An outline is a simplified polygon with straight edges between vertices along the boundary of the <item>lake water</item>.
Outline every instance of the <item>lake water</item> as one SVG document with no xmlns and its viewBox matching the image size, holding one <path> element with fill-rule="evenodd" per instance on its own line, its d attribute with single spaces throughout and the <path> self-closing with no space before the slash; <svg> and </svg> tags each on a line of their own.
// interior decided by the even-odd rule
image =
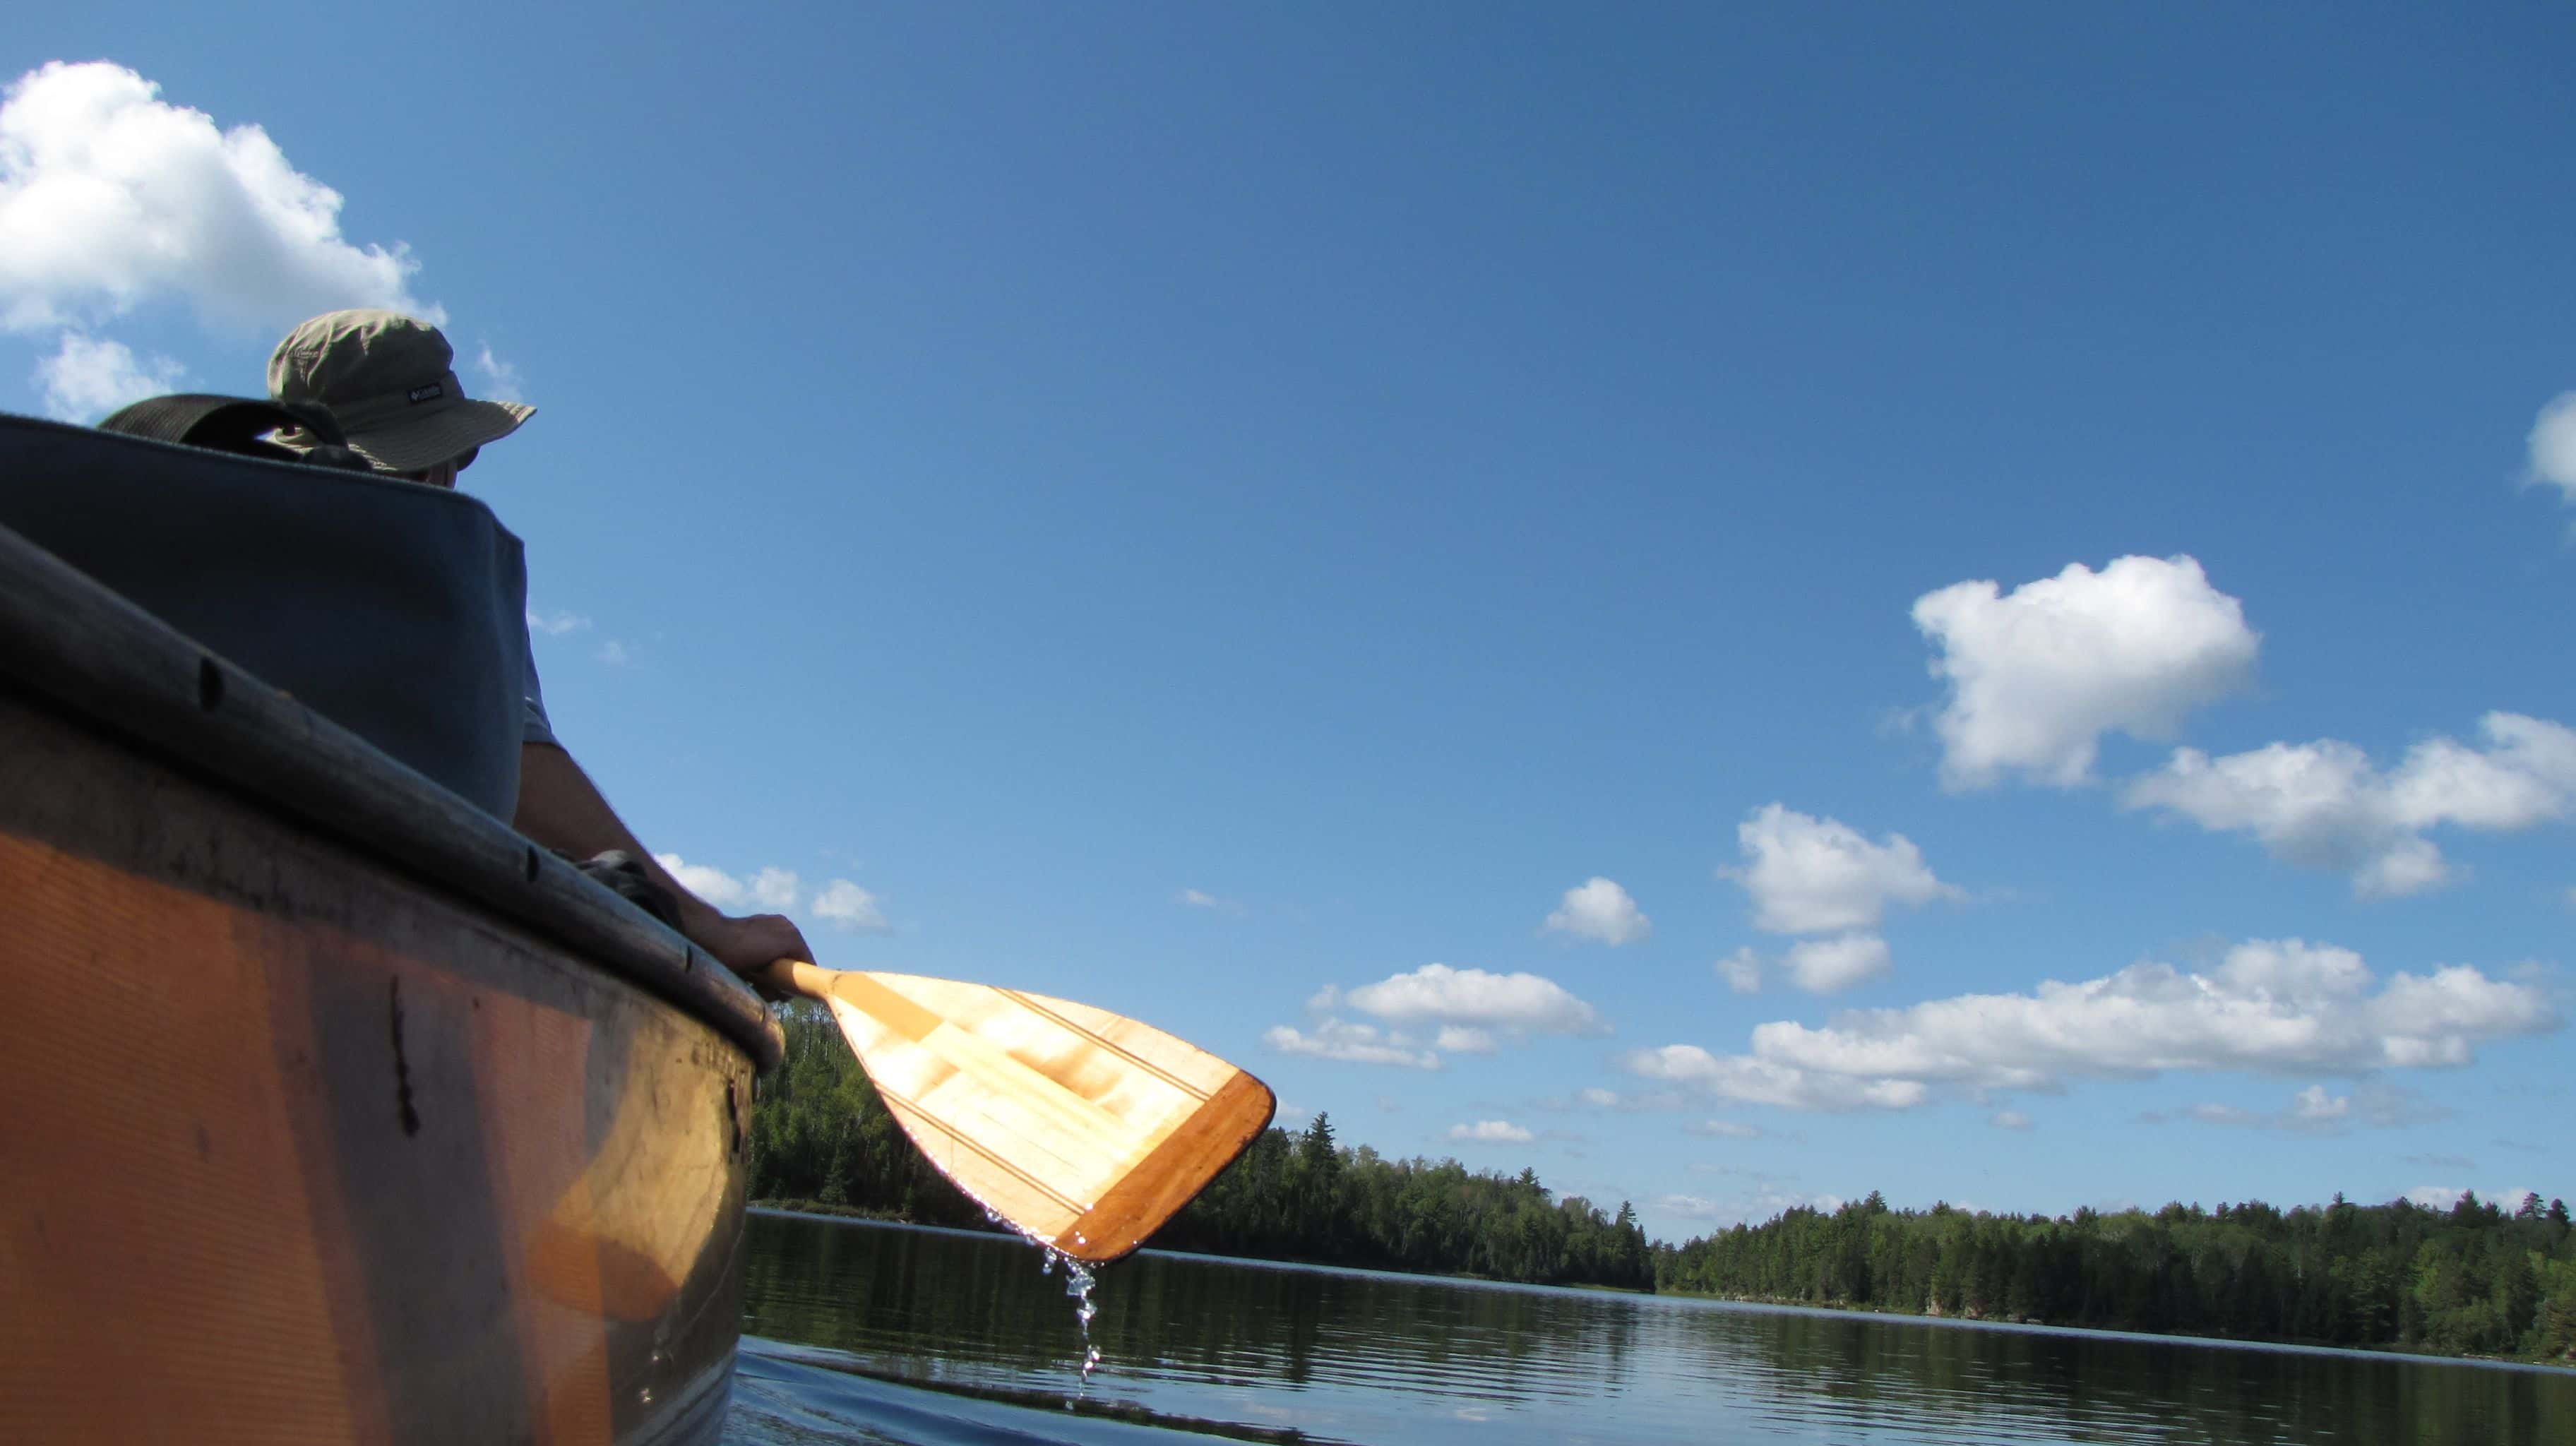
<svg viewBox="0 0 2576 1446">
<path fill-rule="evenodd" d="M 845 1440 L 955 1446 L 1058 1442 L 1089 1446 L 1177 1446 L 1206 1436 L 1392 1446 L 1628 1446 L 1670 1442 L 1923 1443 L 2137 1443 L 2566 1446 L 2576 1442 L 2576 1373 L 2389 1356 L 1746 1306 L 1700 1300 L 1514 1286 L 1146 1253 L 1101 1271 L 1090 1337 L 1103 1361 L 1085 1385 L 1075 1306 L 1034 1248 L 1009 1238 L 759 1213 L 751 1220 L 744 1343 L 727 1440 L 741 1446 Z"/>
</svg>

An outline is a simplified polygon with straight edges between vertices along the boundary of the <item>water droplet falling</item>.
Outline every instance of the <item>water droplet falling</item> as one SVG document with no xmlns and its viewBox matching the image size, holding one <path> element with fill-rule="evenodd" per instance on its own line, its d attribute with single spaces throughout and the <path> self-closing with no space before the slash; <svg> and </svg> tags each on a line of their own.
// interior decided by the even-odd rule
<svg viewBox="0 0 2576 1446">
<path fill-rule="evenodd" d="M 1080 1367 L 1081 1387 L 1085 1389 L 1092 1374 L 1101 1362 L 1101 1353 L 1091 1340 L 1089 1330 L 1098 1308 L 1091 1295 L 1097 1283 L 1095 1276 L 1072 1256 L 1050 1251 L 1065 1267 L 1065 1292 L 1077 1302 L 1076 1314 L 1084 1345 L 1084 1357 Z"/>
<path fill-rule="evenodd" d="M 984 1213 L 993 1224 L 1015 1231 L 1042 1251 L 1040 1275 L 1051 1277 L 1059 1261 L 1065 1268 L 1065 1293 L 1076 1301 L 1076 1314 L 1084 1349 L 1080 1365 L 1079 1395 L 1086 1390 L 1089 1379 L 1102 1361 L 1101 1351 L 1091 1341 L 1089 1328 L 1099 1309 L 1091 1297 L 1098 1280 L 1079 1260 L 985 1206 Z M 1077 1232 L 1076 1243 L 1086 1243 Z"/>
</svg>

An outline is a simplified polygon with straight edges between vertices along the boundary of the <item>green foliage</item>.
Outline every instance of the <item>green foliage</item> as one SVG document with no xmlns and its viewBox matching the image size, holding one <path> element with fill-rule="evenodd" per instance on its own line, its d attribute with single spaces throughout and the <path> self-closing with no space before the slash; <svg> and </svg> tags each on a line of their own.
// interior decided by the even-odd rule
<svg viewBox="0 0 2576 1446">
<path fill-rule="evenodd" d="M 1386 1160 L 1368 1148 L 1336 1148 L 1328 1117 L 1320 1113 L 1298 1136 L 1273 1127 L 1252 1143 L 1243 1156 L 1153 1238 L 1158 1247 L 1225 1255 L 1299 1260 L 1424 1273 L 1461 1273 L 1529 1283 L 1586 1284 L 1652 1289 L 1650 1248 L 1628 1203 L 1612 1218 L 1579 1196 L 1556 1201 L 1529 1169 L 1514 1177 L 1470 1171 L 1454 1160 Z"/>
<path fill-rule="evenodd" d="M 2204 1211 L 2174 1202 L 2152 1214 L 2079 1211 L 2067 1218 L 1994 1216 L 1937 1205 L 1929 1212 L 1891 1211 L 1876 1193 L 1830 1214 L 1806 1208 L 1657 1252 L 1656 1279 L 1662 1289 L 1795 1302 L 2110 1328 L 2576 1361 L 2576 1244 L 2562 1204 L 2530 1202 L 2511 1217 L 2470 1195 L 2446 1213 L 2399 1202 L 2364 1208 L 2343 1201 L 2285 1212 L 2259 1201 Z"/>
</svg>

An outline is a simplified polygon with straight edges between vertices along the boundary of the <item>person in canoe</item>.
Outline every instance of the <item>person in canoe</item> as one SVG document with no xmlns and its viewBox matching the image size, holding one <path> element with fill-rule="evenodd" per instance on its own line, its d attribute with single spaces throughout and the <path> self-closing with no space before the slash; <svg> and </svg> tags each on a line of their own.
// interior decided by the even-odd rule
<svg viewBox="0 0 2576 1446">
<path fill-rule="evenodd" d="M 338 421 L 348 447 L 379 472 L 450 489 L 486 446 L 514 433 L 535 411 L 529 405 L 468 397 L 453 370 L 453 348 L 436 326 L 386 309 L 326 312 L 295 327 L 277 346 L 268 365 L 268 393 L 281 404 L 320 404 Z M 782 958 L 811 959 L 810 949 L 794 922 L 777 914 L 728 916 L 692 893 L 651 857 L 551 730 L 530 652 L 524 647 L 524 721 L 519 792 L 512 826 L 535 842 L 578 859 L 620 852 L 674 905 L 672 921 L 688 939 L 739 973 L 749 973 Z M 274 442 L 301 451 L 325 441 L 301 429 L 275 433 Z"/>
</svg>

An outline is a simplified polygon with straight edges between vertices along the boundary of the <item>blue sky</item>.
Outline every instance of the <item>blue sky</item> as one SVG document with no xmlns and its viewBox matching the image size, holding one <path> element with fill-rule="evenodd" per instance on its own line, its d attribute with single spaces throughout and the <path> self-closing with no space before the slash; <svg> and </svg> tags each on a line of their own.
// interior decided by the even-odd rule
<svg viewBox="0 0 2576 1446">
<path fill-rule="evenodd" d="M 2564 635 L 2576 601 L 2576 215 L 2564 8 L 2284 8 L 2238 17 L 2032 7 L 1729 17 L 1677 9 L 958 7 L 856 14 L 271 11 L 269 21 L 103 3 L 12 17 L 0 138 L 0 408 L 90 418 L 140 387 L 251 391 L 286 325 L 343 303 L 436 308 L 475 388 L 514 390 L 541 410 L 465 478 L 526 541 L 557 728 L 643 836 L 721 894 L 788 903 L 828 963 L 1009 983 L 1130 1012 L 1249 1066 L 1352 1143 L 1539 1173 L 1677 1238 L 1796 1201 L 1865 1194 L 2057 1214 L 2088 1203 L 2576 1189 L 2564 1036 L 2576 897 L 2576 698 Z"/>
</svg>

